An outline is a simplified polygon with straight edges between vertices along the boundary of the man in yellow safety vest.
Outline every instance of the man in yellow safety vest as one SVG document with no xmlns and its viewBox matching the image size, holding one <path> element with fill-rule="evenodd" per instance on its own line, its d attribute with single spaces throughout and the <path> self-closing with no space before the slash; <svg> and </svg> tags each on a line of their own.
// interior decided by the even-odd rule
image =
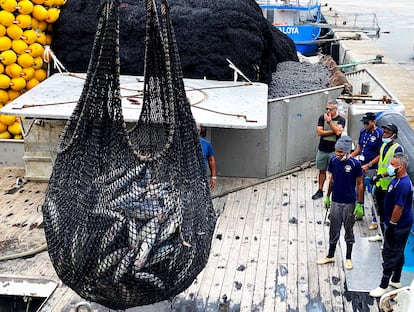
<svg viewBox="0 0 414 312">
<path fill-rule="evenodd" d="M 377 205 L 380 225 L 381 229 L 381 233 L 384 233 L 384 202 L 385 196 L 387 192 L 387 188 L 392 179 L 387 172 L 387 168 L 389 165 L 391 160 L 396 152 L 404 152 L 403 147 L 396 142 L 398 135 L 398 127 L 394 124 L 388 124 L 382 127 L 384 131 L 382 139 L 383 143 L 380 149 L 380 153 L 379 158 L 377 174 L 372 179 L 372 181 L 375 185 L 375 192 L 374 190 L 375 200 Z M 383 240 L 382 239 L 382 234 L 378 234 L 367 239 L 372 242 Z"/>
</svg>

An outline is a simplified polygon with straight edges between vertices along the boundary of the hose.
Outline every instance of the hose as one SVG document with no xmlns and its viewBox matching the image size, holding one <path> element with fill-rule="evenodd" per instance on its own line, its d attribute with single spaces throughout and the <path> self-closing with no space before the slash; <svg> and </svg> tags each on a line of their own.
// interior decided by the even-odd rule
<svg viewBox="0 0 414 312">
<path fill-rule="evenodd" d="M 19 258 L 23 258 L 35 255 L 39 253 L 47 250 L 47 244 L 45 243 L 34 249 L 19 253 L 7 255 L 0 257 L 0 261 L 12 260 L 15 259 Z"/>
<path fill-rule="evenodd" d="M 315 162 L 311 161 L 313 162 L 308 161 L 299 166 L 283 172 L 281 173 L 276 174 L 252 183 L 238 187 L 233 188 L 212 196 L 212 199 L 219 198 L 238 191 L 251 187 L 262 184 L 287 175 L 300 171 L 302 171 L 313 166 Z"/>
</svg>

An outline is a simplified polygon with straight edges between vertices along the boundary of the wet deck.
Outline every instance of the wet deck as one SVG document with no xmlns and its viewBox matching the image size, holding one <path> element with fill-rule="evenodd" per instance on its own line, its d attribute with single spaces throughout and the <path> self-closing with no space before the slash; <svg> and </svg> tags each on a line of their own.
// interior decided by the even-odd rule
<svg viewBox="0 0 414 312">
<path fill-rule="evenodd" d="M 328 241 L 328 227 L 323 224 L 324 212 L 321 200 L 312 201 L 311 196 L 316 190 L 316 168 L 307 168 L 273 179 L 237 179 L 219 178 L 217 187 L 214 192 L 214 207 L 221 213 L 214 236 L 210 257 L 207 266 L 188 290 L 175 298 L 172 310 L 169 303 L 165 302 L 156 305 L 130 309 L 132 311 L 320 311 L 379 311 L 377 301 L 369 297 L 367 293 L 348 292 L 341 248 L 337 248 L 335 264 L 317 266 L 315 261 L 326 254 Z M 24 169 L 0 167 L 0 233 L 0 257 L 37 248 L 46 242 L 40 225 L 42 218 L 40 209 L 47 183 L 26 182 L 21 188 L 15 188 L 16 178 L 24 176 Z M 74 311 L 74 306 L 82 300 L 59 281 L 50 262 L 46 250 L 29 257 L 0 262 L 0 275 L 48 278 L 59 282 L 58 287 L 40 311 Z M 371 217 L 367 216 L 355 226 L 356 239 L 363 238 L 371 234 L 366 228 Z M 109 311 L 101 307 L 93 305 L 93 311 Z M 379 279 L 376 275 L 368 278 Z"/>
</svg>

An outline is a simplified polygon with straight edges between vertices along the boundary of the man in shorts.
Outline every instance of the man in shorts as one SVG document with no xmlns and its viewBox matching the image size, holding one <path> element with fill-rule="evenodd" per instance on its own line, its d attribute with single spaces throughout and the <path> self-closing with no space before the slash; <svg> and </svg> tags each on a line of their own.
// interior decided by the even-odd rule
<svg viewBox="0 0 414 312">
<path fill-rule="evenodd" d="M 335 148 L 335 144 L 341 136 L 345 126 L 345 118 L 338 114 L 338 104 L 336 100 L 329 100 L 326 106 L 326 112 L 319 117 L 316 131 L 318 136 L 320 137 L 320 140 L 316 157 L 316 166 L 319 170 L 318 181 L 318 190 L 311 198 L 315 200 L 323 197 L 323 188 L 326 178 L 326 172 L 330 158 L 334 155 Z"/>
</svg>

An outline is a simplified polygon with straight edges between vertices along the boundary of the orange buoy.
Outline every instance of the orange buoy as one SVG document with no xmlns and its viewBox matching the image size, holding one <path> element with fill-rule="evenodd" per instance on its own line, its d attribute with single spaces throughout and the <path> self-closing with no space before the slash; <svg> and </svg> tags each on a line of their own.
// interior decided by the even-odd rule
<svg viewBox="0 0 414 312">
<path fill-rule="evenodd" d="M 38 57 L 33 58 L 33 63 L 32 67 L 36 70 L 41 69 L 43 66 L 43 60 L 42 56 L 38 56 Z"/>
<path fill-rule="evenodd" d="M 46 45 L 51 45 L 52 41 L 52 35 L 50 34 L 46 34 Z"/>
<path fill-rule="evenodd" d="M 55 2 L 55 0 L 44 0 L 43 5 L 46 7 L 51 7 L 56 4 L 54 4 Z"/>
<path fill-rule="evenodd" d="M 4 36 L 6 33 L 6 27 L 4 25 L 0 24 L 0 37 Z"/>
<path fill-rule="evenodd" d="M 48 25 L 46 21 L 42 20 L 41 22 L 40 20 L 38 21 L 37 30 L 42 31 L 46 31 L 47 27 L 47 25 Z"/>
<path fill-rule="evenodd" d="M 33 78 L 35 73 L 35 69 L 32 67 L 25 67 L 27 68 L 22 68 L 21 77 L 25 79 L 27 81 Z"/>
<path fill-rule="evenodd" d="M 7 50 L 0 53 L 0 61 L 5 65 L 9 65 L 16 62 L 17 58 L 17 56 L 15 52 L 11 50 Z"/>
<path fill-rule="evenodd" d="M 10 101 L 14 100 L 15 99 L 21 95 L 22 93 L 21 91 L 13 90 L 10 88 L 6 91 L 8 92 L 9 100 Z"/>
<path fill-rule="evenodd" d="M 17 8 L 19 13 L 22 14 L 31 14 L 32 11 L 34 6 L 32 2 L 28 0 L 22 0 L 17 3 Z"/>
<path fill-rule="evenodd" d="M 5 90 L 0 90 L 0 104 L 6 104 L 9 100 L 8 92 Z"/>
<path fill-rule="evenodd" d="M 14 12 L 16 9 L 17 5 L 17 1 L 15 0 L 2 0 L 0 3 L 1 8 L 9 12 Z"/>
<path fill-rule="evenodd" d="M 0 74 L 0 89 L 5 89 L 9 88 L 10 84 L 10 79 L 11 81 L 10 77 L 4 74 Z"/>
<path fill-rule="evenodd" d="M 30 26 L 33 30 L 37 30 L 38 28 L 39 21 L 37 19 L 33 18 L 32 18 L 31 22 L 31 26 Z"/>
<path fill-rule="evenodd" d="M 60 9 L 52 7 L 47 10 L 47 17 L 45 19 L 48 23 L 52 23 L 56 22 L 56 21 L 59 17 L 60 13 Z"/>
<path fill-rule="evenodd" d="M 30 26 L 31 24 L 32 17 L 30 15 L 20 14 L 15 17 L 15 21 L 14 23 L 16 24 L 23 29 L 24 29 Z"/>
<path fill-rule="evenodd" d="M 19 91 L 24 89 L 26 85 L 26 81 L 25 79 L 21 77 L 16 77 L 18 78 L 12 78 L 10 82 L 10 87 L 12 90 Z"/>
<path fill-rule="evenodd" d="M 0 133 L 0 139 L 9 139 L 11 138 L 11 134 L 6 130 L 6 131 Z"/>
<path fill-rule="evenodd" d="M 28 81 L 27 80 L 26 86 L 26 90 L 29 90 L 33 88 L 40 83 L 37 79 L 33 78 L 31 79 Z"/>
<path fill-rule="evenodd" d="M 36 32 L 36 42 L 40 43 L 42 45 L 46 45 L 46 36 L 44 32 L 38 31 L 40 32 Z"/>
<path fill-rule="evenodd" d="M 35 58 L 36 57 L 41 56 L 43 55 L 44 49 L 42 45 L 38 43 L 34 43 L 28 46 L 28 52 L 31 56 Z"/>
<path fill-rule="evenodd" d="M 7 27 L 13 24 L 15 20 L 14 14 L 5 10 L 1 10 L 3 11 L 0 11 L 0 18 L 1 24 Z"/>
<path fill-rule="evenodd" d="M 0 51 L 5 51 L 10 49 L 12 45 L 12 42 L 10 38 L 6 36 L 2 36 L 4 37 L 0 37 Z"/>
<path fill-rule="evenodd" d="M 22 53 L 24 54 L 20 54 L 17 58 L 17 63 L 24 68 L 31 67 L 33 65 L 34 61 L 32 56 L 27 53 Z"/>
<path fill-rule="evenodd" d="M 21 77 L 22 69 L 23 68 L 19 65 L 15 63 L 12 64 L 8 65 L 7 65 L 5 69 L 5 72 L 9 77 L 14 78 Z"/>
<path fill-rule="evenodd" d="M 15 40 L 20 39 L 23 34 L 23 29 L 17 25 L 15 24 L 11 24 L 13 25 L 8 26 L 6 30 L 7 34 L 10 38 Z"/>
<path fill-rule="evenodd" d="M 41 21 L 45 20 L 45 19 L 47 16 L 47 10 L 43 5 L 35 4 L 32 11 L 32 16 L 38 20 Z"/>
<path fill-rule="evenodd" d="M 54 5 L 57 6 L 62 6 L 68 1 L 66 0 L 55 0 Z"/>
<path fill-rule="evenodd" d="M 22 37 L 21 38 L 25 43 L 29 45 L 35 42 L 36 42 L 37 36 L 36 31 L 32 29 L 28 29 L 28 30 L 23 31 Z"/>
<path fill-rule="evenodd" d="M 38 69 L 35 72 L 35 74 L 34 78 L 40 82 L 46 79 L 47 78 L 47 74 L 46 70 L 42 69 Z"/>
<path fill-rule="evenodd" d="M 0 133 L 4 133 L 2 132 L 7 131 L 7 128 L 8 126 L 0 122 Z M 0 104 L 1 107 L 3 105 L 1 104 Z M 0 91 L 2 91 L 1 89 Z"/>
<path fill-rule="evenodd" d="M 13 40 L 12 43 L 12 50 L 16 52 L 18 54 L 22 54 L 28 51 L 25 50 L 28 50 L 28 45 L 21 39 L 17 39 L 19 40 Z"/>
</svg>

